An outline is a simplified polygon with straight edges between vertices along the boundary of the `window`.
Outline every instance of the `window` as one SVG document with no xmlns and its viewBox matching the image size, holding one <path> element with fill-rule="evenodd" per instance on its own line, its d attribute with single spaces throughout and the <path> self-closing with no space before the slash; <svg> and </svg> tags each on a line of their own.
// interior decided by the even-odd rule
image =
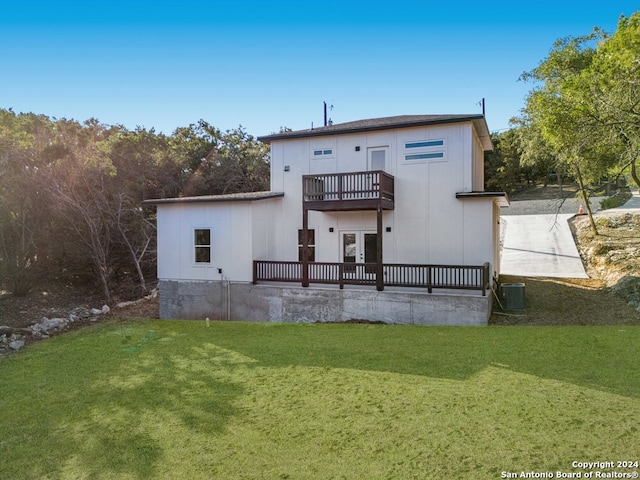
<svg viewBox="0 0 640 480">
<path fill-rule="evenodd" d="M 405 143 L 405 149 L 420 148 L 431 147 L 444 146 L 444 140 L 432 140 L 434 141 L 429 141 L 411 142 Z"/>
<path fill-rule="evenodd" d="M 404 160 L 408 162 L 436 160 L 446 160 L 445 149 L 445 139 L 437 139 L 435 140 L 426 140 L 406 142 L 404 144 L 405 151 Z"/>
<path fill-rule="evenodd" d="M 333 149 L 329 148 L 322 148 L 320 149 L 314 149 L 313 152 L 313 157 L 316 158 L 328 157 L 333 156 Z"/>
<path fill-rule="evenodd" d="M 308 229 L 308 250 L 307 261 L 311 262 L 315 262 L 315 229 Z M 302 251 L 303 237 L 303 230 L 299 228 L 298 233 L 298 261 L 303 261 Z"/>
<path fill-rule="evenodd" d="M 210 229 L 195 229 L 194 232 L 195 260 L 196 263 L 210 263 L 211 259 L 211 234 Z"/>
<path fill-rule="evenodd" d="M 433 153 L 425 153 L 417 154 L 405 155 L 405 160 L 411 161 L 412 160 L 422 160 L 444 158 L 444 152 L 437 152 Z"/>
</svg>

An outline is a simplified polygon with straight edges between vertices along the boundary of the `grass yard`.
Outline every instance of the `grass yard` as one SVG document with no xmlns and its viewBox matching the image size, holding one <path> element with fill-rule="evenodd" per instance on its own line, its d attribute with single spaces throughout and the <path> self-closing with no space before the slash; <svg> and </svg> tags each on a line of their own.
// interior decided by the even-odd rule
<svg viewBox="0 0 640 480">
<path fill-rule="evenodd" d="M 640 350 L 640 326 L 546 327 L 425 327 L 376 325 L 211 323 L 184 321 L 142 321 L 97 325 L 40 342 L 0 361 L 0 479 L 412 479 L 496 479 L 515 472 L 587 472 L 571 466 L 573 461 L 640 461 L 640 369 L 637 354 Z"/>
</svg>

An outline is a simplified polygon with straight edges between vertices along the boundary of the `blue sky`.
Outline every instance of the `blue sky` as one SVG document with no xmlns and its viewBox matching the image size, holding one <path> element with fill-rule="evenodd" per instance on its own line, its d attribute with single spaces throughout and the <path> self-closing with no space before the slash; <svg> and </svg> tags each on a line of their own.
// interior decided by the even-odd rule
<svg viewBox="0 0 640 480">
<path fill-rule="evenodd" d="M 481 113 L 480 100 L 485 98 L 487 121 L 492 132 L 508 128 L 508 119 L 518 114 L 530 85 L 517 80 L 522 73 L 534 68 L 545 58 L 557 38 L 589 34 L 596 25 L 613 34 L 620 14 L 628 16 L 640 9 L 638 1 L 553 1 L 520 2 L 492 1 L 327 0 L 265 1 L 231 0 L 133 1 L 74 1 L 0 0 L 0 108 L 83 120 L 93 117 L 107 124 L 121 124 L 130 129 L 139 126 L 167 133 L 203 119 L 224 131 L 242 125 L 251 135 L 267 135 L 284 126 L 298 130 L 323 124 L 323 100 L 334 107 L 328 111 L 334 123 L 385 116 L 408 114 Z"/>
</svg>

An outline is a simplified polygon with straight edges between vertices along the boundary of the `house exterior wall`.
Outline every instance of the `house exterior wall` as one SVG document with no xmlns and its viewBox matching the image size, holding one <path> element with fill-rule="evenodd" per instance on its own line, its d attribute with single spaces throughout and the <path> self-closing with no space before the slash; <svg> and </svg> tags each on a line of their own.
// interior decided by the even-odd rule
<svg viewBox="0 0 640 480">
<path fill-rule="evenodd" d="M 284 196 L 251 201 L 181 202 L 158 204 L 158 276 L 160 283 L 160 318 L 211 318 L 262 321 L 342 321 L 357 317 L 393 323 L 438 324 L 486 324 L 491 308 L 491 296 L 414 292 L 324 289 L 274 285 L 251 285 L 253 260 L 298 261 L 298 230 L 302 228 L 302 175 L 363 171 L 371 169 L 371 150 L 385 149 L 385 171 L 394 176 L 395 208 L 383 212 L 383 263 L 478 265 L 490 262 L 492 272 L 499 272 L 499 208 L 491 198 L 456 198 L 456 192 L 482 192 L 484 180 L 484 149 L 471 121 L 416 127 L 271 141 L 271 192 L 284 192 Z M 377 232 L 376 211 L 319 212 L 309 211 L 309 228 L 315 231 L 315 260 L 321 262 L 341 262 L 341 239 L 344 232 Z M 195 262 L 194 229 L 211 229 L 211 261 L 206 264 Z M 409 161 L 405 156 L 415 154 L 406 143 L 444 141 L 441 150 L 443 155 Z M 330 154 L 314 157 L 314 150 L 331 150 Z"/>
<path fill-rule="evenodd" d="M 279 199 L 272 199 L 255 202 L 189 203 L 175 203 L 158 205 L 157 235 L 158 239 L 158 280 L 182 280 L 191 281 L 214 280 L 253 281 L 252 260 L 273 258 L 277 241 L 277 218 L 281 210 L 274 208 Z M 211 258 L 209 263 L 195 263 L 194 229 L 211 229 Z"/>
<path fill-rule="evenodd" d="M 385 170 L 395 177 L 395 209 L 383 213 L 383 255 L 385 263 L 482 264 L 487 261 L 494 263 L 494 251 L 490 233 L 486 241 L 478 239 L 492 230 L 493 210 L 491 199 L 481 199 L 469 206 L 455 197 L 456 192 L 483 191 L 483 148 L 471 122 L 466 122 L 354 134 L 347 134 L 272 141 L 272 190 L 286 192 L 280 207 L 282 241 L 276 246 L 275 253 L 277 260 L 297 260 L 297 232 L 302 226 L 302 175 L 318 173 L 335 173 L 368 170 L 370 166 L 368 156 L 371 149 L 387 147 Z M 376 212 L 324 212 L 310 211 L 309 216 L 309 228 L 316 230 L 316 261 L 340 262 L 340 237 L 344 231 L 376 231 Z M 404 156 L 413 153 L 404 147 L 408 141 L 445 140 L 444 150 L 445 158 L 416 161 L 407 161 Z M 314 158 L 313 150 L 333 150 L 331 155 Z"/>
</svg>

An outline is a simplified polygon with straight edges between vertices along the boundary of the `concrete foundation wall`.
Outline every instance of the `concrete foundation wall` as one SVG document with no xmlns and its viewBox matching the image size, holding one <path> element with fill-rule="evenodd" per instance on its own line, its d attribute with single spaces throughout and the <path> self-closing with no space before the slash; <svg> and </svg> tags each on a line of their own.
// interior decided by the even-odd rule
<svg viewBox="0 0 640 480">
<path fill-rule="evenodd" d="M 396 291 L 379 292 L 374 290 L 326 288 L 276 285 L 254 285 L 247 283 L 231 283 L 216 281 L 203 281 L 195 282 L 163 280 L 160 284 L 160 319 L 224 319 L 248 321 L 287 322 L 337 322 L 358 319 L 396 324 L 441 325 L 487 325 L 492 303 L 489 295 L 482 297 L 479 292 L 457 294 Z"/>
</svg>

